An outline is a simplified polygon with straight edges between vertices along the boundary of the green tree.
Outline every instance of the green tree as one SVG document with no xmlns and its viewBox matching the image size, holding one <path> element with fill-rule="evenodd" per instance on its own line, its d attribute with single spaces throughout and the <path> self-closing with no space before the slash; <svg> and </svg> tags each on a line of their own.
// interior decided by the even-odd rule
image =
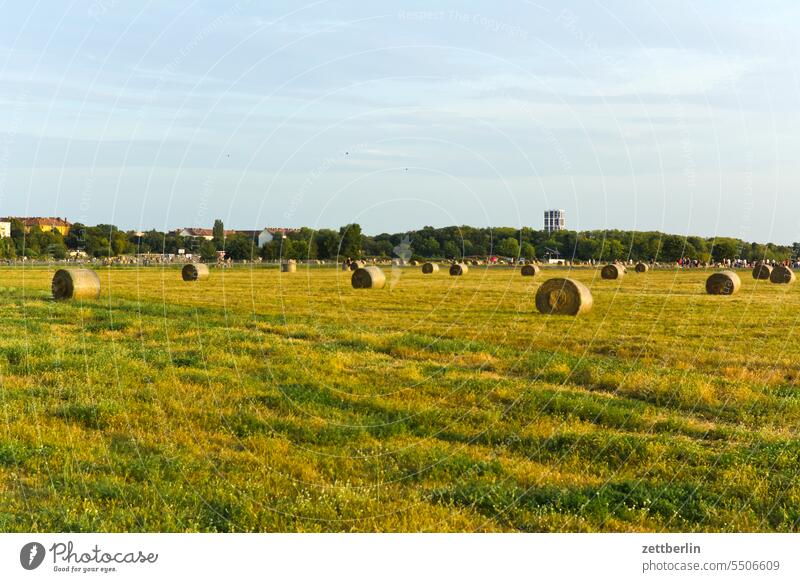
<svg viewBox="0 0 800 582">
<path fill-rule="evenodd" d="M 625 249 L 622 243 L 616 239 L 611 238 L 603 241 L 601 259 L 608 261 L 615 261 L 625 258 Z"/>
<path fill-rule="evenodd" d="M 328 229 L 321 229 L 313 235 L 316 241 L 318 257 L 322 259 L 334 259 L 338 255 L 340 238 L 339 234 L 335 231 Z"/>
<path fill-rule="evenodd" d="M 668 262 L 674 262 L 684 257 L 685 240 L 683 237 L 676 235 L 666 235 L 662 237 L 662 242 L 659 251 L 659 255 L 657 260 Z"/>
<path fill-rule="evenodd" d="M 375 242 L 374 249 L 373 255 L 382 257 L 389 258 L 394 254 L 394 249 L 395 245 L 389 240 L 383 240 Z"/>
<path fill-rule="evenodd" d="M 741 247 L 741 242 L 731 238 L 718 238 L 714 241 L 711 253 L 712 257 L 715 262 L 719 262 L 725 259 L 733 259 L 738 257 L 740 253 Z"/>
<path fill-rule="evenodd" d="M 443 251 L 445 258 L 452 259 L 457 259 L 461 256 L 459 248 L 452 240 L 447 240 L 443 246 Z"/>
<path fill-rule="evenodd" d="M 578 239 L 577 246 L 576 259 L 583 260 L 599 259 L 600 243 L 594 239 L 583 236 Z"/>
<path fill-rule="evenodd" d="M 226 238 L 225 243 L 225 248 L 226 256 L 234 260 L 251 260 L 257 256 L 255 246 L 252 239 L 246 235 L 236 234 Z"/>
<path fill-rule="evenodd" d="M 362 256 L 363 237 L 360 225 L 353 223 L 341 228 L 339 232 L 341 239 L 341 255 L 345 257 L 356 258 Z"/>
<path fill-rule="evenodd" d="M 142 237 L 137 237 L 137 245 L 136 252 L 141 253 L 162 253 L 163 251 L 165 239 L 165 235 L 155 230 L 151 230 L 144 233 Z"/>
<path fill-rule="evenodd" d="M 424 237 L 420 236 L 415 238 L 412 242 L 413 251 L 423 257 L 437 257 L 441 252 L 441 248 L 437 239 L 432 236 L 426 236 Z"/>
<path fill-rule="evenodd" d="M 213 226 L 212 232 L 213 238 L 213 242 L 217 250 L 222 250 L 225 243 L 224 224 L 221 219 L 215 219 Z"/>
<path fill-rule="evenodd" d="M 216 259 L 216 255 L 217 249 L 214 241 L 204 240 L 199 245 L 198 251 L 203 261 L 212 261 Z"/>
<path fill-rule="evenodd" d="M 535 248 L 533 244 L 529 242 L 523 242 L 520 246 L 520 256 L 526 259 L 530 260 L 536 258 L 536 252 Z"/>
<path fill-rule="evenodd" d="M 506 257 L 512 257 L 517 258 L 520 254 L 520 246 L 517 240 L 511 237 L 506 237 L 500 241 L 496 249 L 496 254 Z"/>
<path fill-rule="evenodd" d="M 111 236 L 111 245 L 114 256 L 118 256 L 128 253 L 130 246 L 127 234 L 117 229 L 115 229 Z"/>
<path fill-rule="evenodd" d="M 16 247 L 12 238 L 4 238 L 0 240 L 0 258 L 5 259 L 12 259 L 16 257 Z"/>
<path fill-rule="evenodd" d="M 276 235 L 272 240 L 259 249 L 259 253 L 262 259 L 269 261 L 277 260 L 280 256 L 280 252 L 281 240 L 280 235 Z"/>
</svg>

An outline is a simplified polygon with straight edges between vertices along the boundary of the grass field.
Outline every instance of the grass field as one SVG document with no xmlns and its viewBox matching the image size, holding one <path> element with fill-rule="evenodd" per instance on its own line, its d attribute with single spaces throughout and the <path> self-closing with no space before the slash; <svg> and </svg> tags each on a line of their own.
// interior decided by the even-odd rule
<svg viewBox="0 0 800 582">
<path fill-rule="evenodd" d="M 8 531 L 796 531 L 800 528 L 800 354 L 798 322 L 800 287 L 771 285 L 742 273 L 742 292 L 731 298 L 703 294 L 706 271 L 631 273 L 620 282 L 601 281 L 596 270 L 576 270 L 570 275 L 590 284 L 596 305 L 591 314 L 578 318 L 541 316 L 534 309 L 534 292 L 544 278 L 567 271 L 547 270 L 534 281 L 508 269 L 472 270 L 463 278 L 386 270 L 392 290 L 351 290 L 348 272 L 300 268 L 296 274 L 241 267 L 225 272 L 214 270 L 206 283 L 182 283 L 178 268 L 100 270 L 104 296 L 97 302 L 59 303 L 48 298 L 53 268 L 0 268 L 0 530 Z"/>
</svg>

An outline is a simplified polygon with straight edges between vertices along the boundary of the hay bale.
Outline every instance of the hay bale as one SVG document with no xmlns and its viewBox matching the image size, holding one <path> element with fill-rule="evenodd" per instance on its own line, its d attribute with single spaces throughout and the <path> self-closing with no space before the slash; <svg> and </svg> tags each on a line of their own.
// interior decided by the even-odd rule
<svg viewBox="0 0 800 582">
<path fill-rule="evenodd" d="M 635 267 L 635 271 L 638 273 L 645 273 L 649 270 L 649 266 L 642 262 L 638 262 Z"/>
<path fill-rule="evenodd" d="M 783 265 L 778 265 L 773 268 L 769 278 L 770 281 L 775 284 L 790 284 L 795 282 L 796 278 L 794 271 L 790 268 Z"/>
<path fill-rule="evenodd" d="M 439 272 L 439 265 L 435 263 L 427 262 L 422 265 L 422 270 L 421 268 L 423 274 L 434 274 Z"/>
<path fill-rule="evenodd" d="M 739 277 L 735 272 L 729 271 L 723 271 L 710 275 L 706 282 L 706 293 L 714 295 L 732 295 L 739 291 L 741 285 L 741 281 Z"/>
<path fill-rule="evenodd" d="M 419 264 L 420 263 L 416 260 L 411 260 L 409 263 L 410 266 L 418 266 Z"/>
<path fill-rule="evenodd" d="M 464 263 L 457 263 L 450 266 L 449 273 L 452 276 L 460 276 L 464 275 L 468 273 L 468 266 Z"/>
<path fill-rule="evenodd" d="M 590 290 L 582 283 L 573 279 L 559 278 L 554 278 L 546 281 L 537 291 L 535 298 L 537 310 L 544 314 L 567 315 L 577 315 L 589 312 L 593 305 L 593 299 Z"/>
<path fill-rule="evenodd" d="M 535 265 L 528 264 L 522 266 L 521 271 L 521 276 L 529 276 L 533 277 L 540 273 L 541 269 Z"/>
<path fill-rule="evenodd" d="M 604 265 L 604 267 L 601 270 L 601 278 L 607 280 L 612 280 L 621 279 L 625 275 L 626 271 L 625 267 L 623 265 L 615 263 Z"/>
<path fill-rule="evenodd" d="M 771 276 L 773 270 L 772 266 L 764 263 L 757 263 L 754 267 L 752 274 L 753 278 L 759 280 L 769 280 Z"/>
<path fill-rule="evenodd" d="M 385 285 L 386 279 L 384 273 L 379 267 L 373 266 L 369 267 L 359 268 L 353 272 L 351 280 L 352 287 L 356 289 L 365 289 L 369 288 L 376 289 L 382 289 Z"/>
<path fill-rule="evenodd" d="M 53 298 L 58 300 L 77 299 L 97 299 L 100 295 L 100 279 L 96 272 L 90 269 L 70 269 L 57 269 L 51 283 L 51 289 Z"/>
<path fill-rule="evenodd" d="M 293 273 L 297 271 L 297 265 L 295 261 L 291 260 L 285 263 L 281 263 L 280 268 L 280 272 Z"/>
<path fill-rule="evenodd" d="M 182 277 L 183 281 L 193 281 L 204 280 L 209 277 L 209 270 L 207 265 L 200 263 L 191 263 L 184 266 L 182 270 Z"/>
</svg>

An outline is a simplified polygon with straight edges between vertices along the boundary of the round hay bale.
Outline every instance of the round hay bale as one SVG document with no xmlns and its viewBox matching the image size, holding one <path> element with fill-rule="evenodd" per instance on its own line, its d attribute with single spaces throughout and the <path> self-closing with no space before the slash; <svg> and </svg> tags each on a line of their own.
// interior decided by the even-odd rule
<svg viewBox="0 0 800 582">
<path fill-rule="evenodd" d="M 529 276 L 533 277 L 540 273 L 541 269 L 535 265 L 528 264 L 521 267 L 521 276 Z"/>
<path fill-rule="evenodd" d="M 607 280 L 614 280 L 622 278 L 626 274 L 626 269 L 621 264 L 612 263 L 604 266 L 601 270 L 601 278 Z"/>
<path fill-rule="evenodd" d="M 479 266 L 479 264 L 480 264 L 478 260 L 473 260 L 468 264 L 471 264 L 473 266 Z"/>
<path fill-rule="evenodd" d="M 593 299 L 590 290 L 582 283 L 573 279 L 559 278 L 554 278 L 546 281 L 537 291 L 535 298 L 537 310 L 544 314 L 567 315 L 577 315 L 589 312 L 593 305 Z"/>
<path fill-rule="evenodd" d="M 90 269 L 70 269 L 57 269 L 51 283 L 51 289 L 53 298 L 58 300 L 77 299 L 97 299 L 100 295 L 100 279 L 96 272 Z"/>
<path fill-rule="evenodd" d="M 418 266 L 419 264 L 420 263 L 416 260 L 411 260 L 409 263 L 410 266 Z"/>
<path fill-rule="evenodd" d="M 421 268 L 423 274 L 434 274 L 439 272 L 439 265 L 435 263 L 427 262 L 422 265 L 422 270 Z"/>
<path fill-rule="evenodd" d="M 386 279 L 384 273 L 379 267 L 373 266 L 369 267 L 359 268 L 353 272 L 351 280 L 352 287 L 356 289 L 365 289 L 369 288 L 376 289 L 382 289 L 385 285 Z"/>
<path fill-rule="evenodd" d="M 649 266 L 642 262 L 638 262 L 635 267 L 635 271 L 638 273 L 645 273 L 649 270 Z"/>
<path fill-rule="evenodd" d="M 775 284 L 790 284 L 795 282 L 796 278 L 794 271 L 790 268 L 783 265 L 778 265 L 773 268 L 769 278 L 770 281 Z"/>
<path fill-rule="evenodd" d="M 207 265 L 200 263 L 191 263 L 184 266 L 182 270 L 182 277 L 183 281 L 193 281 L 204 280 L 209 277 L 209 270 Z"/>
<path fill-rule="evenodd" d="M 468 273 L 468 266 L 464 263 L 457 263 L 450 266 L 449 273 L 452 276 L 460 276 L 464 275 Z"/>
<path fill-rule="evenodd" d="M 735 272 L 729 271 L 723 271 L 710 275 L 706 282 L 706 293 L 714 295 L 732 295 L 739 291 L 741 284 L 740 277 Z"/>
<path fill-rule="evenodd" d="M 287 261 L 289 262 L 281 263 L 280 268 L 280 272 L 293 273 L 297 271 L 297 266 L 296 262 L 292 261 Z"/>
<path fill-rule="evenodd" d="M 769 280 L 773 270 L 772 266 L 764 263 L 757 263 L 754 267 L 752 273 L 753 278 L 759 280 Z"/>
</svg>

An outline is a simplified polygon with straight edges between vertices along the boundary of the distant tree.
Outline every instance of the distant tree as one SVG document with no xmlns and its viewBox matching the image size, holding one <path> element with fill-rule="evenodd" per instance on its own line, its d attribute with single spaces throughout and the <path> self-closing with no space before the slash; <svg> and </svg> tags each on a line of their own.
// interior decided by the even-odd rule
<svg viewBox="0 0 800 582">
<path fill-rule="evenodd" d="M 40 256 L 52 257 L 58 259 L 62 259 L 66 257 L 67 252 L 67 248 L 63 238 L 60 232 L 56 230 L 52 231 L 42 231 L 38 229 L 32 234 L 35 239 L 35 243 L 39 251 Z"/>
<path fill-rule="evenodd" d="M 516 257 L 520 256 L 520 246 L 517 240 L 511 237 L 506 237 L 500 241 L 496 249 L 496 254 L 506 257 Z"/>
<path fill-rule="evenodd" d="M 717 262 L 727 259 L 733 259 L 738 257 L 741 251 L 742 246 L 741 242 L 731 238 L 717 238 L 714 242 L 711 250 L 711 254 L 714 261 Z"/>
<path fill-rule="evenodd" d="M 207 240 L 203 240 L 199 246 L 198 251 L 203 261 L 213 261 L 216 257 L 217 248 L 214 242 Z"/>
<path fill-rule="evenodd" d="M 114 256 L 120 256 L 129 252 L 129 243 L 127 234 L 117 229 L 115 229 L 111 236 L 110 242 Z"/>
<path fill-rule="evenodd" d="M 581 260 L 599 259 L 600 243 L 596 240 L 582 235 L 578 240 L 577 245 L 576 257 Z"/>
<path fill-rule="evenodd" d="M 388 258 L 393 256 L 394 252 L 395 245 L 389 240 L 382 240 L 374 243 L 372 255 Z"/>
<path fill-rule="evenodd" d="M 164 253 L 166 235 L 155 230 L 151 230 L 146 232 L 140 240 L 141 246 L 139 252 L 159 253 L 157 254 Z"/>
<path fill-rule="evenodd" d="M 238 234 L 227 237 L 225 241 L 225 248 L 226 256 L 234 260 L 251 260 L 258 256 L 253 241 L 249 236 Z"/>
<path fill-rule="evenodd" d="M 19 254 L 35 258 L 40 256 L 41 250 L 41 244 L 44 239 L 44 235 L 39 226 L 33 226 L 23 236 L 20 240 L 22 252 Z"/>
<path fill-rule="evenodd" d="M 690 236 L 686 238 L 687 243 L 693 247 L 694 251 L 697 256 L 691 258 L 697 258 L 701 255 L 709 252 L 709 246 L 706 240 L 700 237 L 694 236 Z"/>
<path fill-rule="evenodd" d="M 61 260 L 66 258 L 67 254 L 67 249 L 65 244 L 63 244 L 63 239 L 60 243 L 52 244 L 47 247 L 47 254 L 55 259 Z"/>
<path fill-rule="evenodd" d="M 717 239 L 650 232 L 611 230 L 575 232 L 571 231 L 546 232 L 530 228 L 479 228 L 463 225 L 440 228 L 424 227 L 411 236 L 411 251 L 417 259 L 443 257 L 453 259 L 494 254 L 532 258 L 538 253 L 544 255 L 554 248 L 565 258 L 580 260 L 638 260 L 670 262 L 683 257 L 705 261 L 740 258 L 752 261 L 764 258 L 777 261 L 800 256 L 800 243 L 785 245 L 752 243 L 733 238 L 721 237 Z M 226 242 L 222 220 L 215 220 L 213 241 L 180 237 L 175 234 L 151 230 L 140 236 L 108 224 L 90 226 L 75 222 L 66 236 L 34 227 L 27 233 L 19 220 L 11 219 L 11 239 L 0 243 L 0 258 L 23 255 L 34 258 L 64 256 L 67 249 L 80 249 L 95 257 L 118 255 L 133 252 L 147 252 L 175 254 L 181 249 L 212 259 L 211 244 L 216 251 L 224 247 L 235 259 L 250 259 L 256 252 L 269 261 L 281 256 L 299 259 L 374 256 L 392 257 L 407 233 L 384 233 L 366 237 L 358 224 L 347 225 L 337 231 L 328 229 L 313 230 L 306 228 L 290 233 L 283 240 L 279 235 L 262 249 L 256 249 L 250 237 L 237 236 Z"/>
<path fill-rule="evenodd" d="M 224 225 L 223 221 L 220 219 L 215 219 L 213 226 L 212 232 L 213 238 L 213 242 L 217 250 L 222 250 L 225 242 Z"/>
<path fill-rule="evenodd" d="M 156 251 L 160 253 L 171 254 L 177 254 L 179 249 L 185 249 L 185 242 L 184 238 L 172 233 L 163 235 L 163 243 L 161 246 L 161 250 Z"/>
<path fill-rule="evenodd" d="M 432 236 L 415 236 L 411 243 L 414 252 L 424 257 L 437 257 L 441 252 L 441 248 L 437 239 Z"/>
<path fill-rule="evenodd" d="M 12 259 L 16 257 L 16 247 L 12 238 L 4 238 L 0 240 L 0 258 L 5 259 Z"/>
<path fill-rule="evenodd" d="M 601 259 L 607 261 L 621 260 L 625 258 L 625 248 L 619 239 L 608 239 L 603 242 L 601 250 Z"/>
<path fill-rule="evenodd" d="M 299 232 L 289 234 L 289 238 L 291 239 L 295 254 L 297 254 L 296 260 L 312 260 L 318 258 L 318 243 L 315 236 L 315 232 L 311 229 L 303 227 Z"/>
<path fill-rule="evenodd" d="M 287 239 L 283 241 L 282 258 L 285 259 L 290 259 L 298 261 L 306 260 L 307 256 L 307 247 L 304 241 L 298 240 Z"/>
<path fill-rule="evenodd" d="M 684 257 L 685 242 L 685 238 L 677 235 L 665 235 L 662 239 L 657 260 L 667 262 L 674 262 Z"/>
<path fill-rule="evenodd" d="M 259 249 L 259 254 L 262 259 L 269 261 L 277 260 L 280 256 L 279 250 L 280 248 L 280 237 L 276 236 L 270 241 Z"/>
<path fill-rule="evenodd" d="M 563 257 L 571 259 L 575 258 L 577 248 L 578 236 L 576 232 L 572 231 L 558 231 L 560 232 L 554 233 L 555 237 L 558 242 L 558 247 Z M 620 241 L 624 248 L 628 248 L 630 245 L 628 240 L 624 242 Z"/>
<path fill-rule="evenodd" d="M 447 241 L 443 246 L 443 252 L 446 258 L 451 259 L 455 259 L 460 258 L 461 254 L 458 246 L 452 241 Z"/>
<path fill-rule="evenodd" d="M 314 238 L 316 241 L 319 259 L 333 259 L 337 256 L 339 249 L 340 235 L 335 231 L 328 229 L 321 229 L 314 234 Z"/>
<path fill-rule="evenodd" d="M 341 239 L 341 256 L 354 258 L 362 256 L 363 240 L 360 224 L 353 223 L 341 228 L 339 232 Z"/>
<path fill-rule="evenodd" d="M 753 243 L 750 245 L 745 245 L 742 249 L 742 258 L 753 261 L 764 260 L 768 253 L 768 249 L 766 245 Z"/>
<path fill-rule="evenodd" d="M 700 262 L 703 263 L 710 263 L 711 259 L 711 255 L 710 253 L 706 251 L 701 251 L 703 252 L 698 252 L 696 257 L 692 257 L 695 258 Z"/>
<path fill-rule="evenodd" d="M 529 242 L 523 242 L 520 246 L 520 256 L 530 260 L 536 257 L 536 250 L 533 244 Z"/>
</svg>

